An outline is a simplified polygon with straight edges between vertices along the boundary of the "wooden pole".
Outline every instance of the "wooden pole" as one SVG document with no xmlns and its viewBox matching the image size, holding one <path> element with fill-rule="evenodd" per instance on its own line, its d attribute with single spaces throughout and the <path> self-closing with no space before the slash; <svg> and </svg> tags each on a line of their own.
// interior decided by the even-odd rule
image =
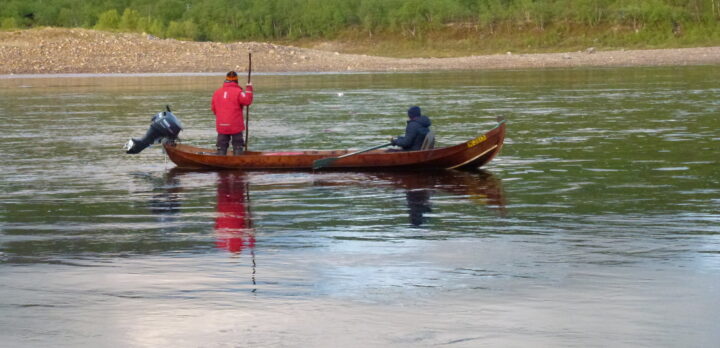
<svg viewBox="0 0 720 348">
<path fill-rule="evenodd" d="M 244 151 L 248 151 L 249 133 L 250 111 L 250 105 L 246 105 L 245 124 L 246 122 L 245 129 L 245 134 Z M 249 59 L 248 68 L 248 79 L 247 81 L 248 85 L 251 81 L 252 63 L 252 56 L 250 51 L 248 54 L 248 61 Z"/>
</svg>

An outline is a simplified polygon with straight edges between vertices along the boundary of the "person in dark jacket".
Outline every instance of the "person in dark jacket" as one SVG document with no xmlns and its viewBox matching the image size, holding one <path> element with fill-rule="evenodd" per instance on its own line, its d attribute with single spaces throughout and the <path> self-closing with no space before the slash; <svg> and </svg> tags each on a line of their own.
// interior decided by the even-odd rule
<svg viewBox="0 0 720 348">
<path fill-rule="evenodd" d="M 406 126 L 405 135 L 391 140 L 392 145 L 401 147 L 405 151 L 411 151 L 420 150 L 426 135 L 430 132 L 431 121 L 428 117 L 421 114 L 421 108 L 418 106 L 412 106 L 407 112 L 409 119 Z"/>
</svg>

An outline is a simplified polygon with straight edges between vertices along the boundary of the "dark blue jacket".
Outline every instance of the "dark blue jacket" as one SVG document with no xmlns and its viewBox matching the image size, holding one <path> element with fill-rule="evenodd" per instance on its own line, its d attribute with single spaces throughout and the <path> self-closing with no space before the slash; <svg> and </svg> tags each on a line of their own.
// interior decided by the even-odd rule
<svg viewBox="0 0 720 348">
<path fill-rule="evenodd" d="M 429 128 L 431 125 L 430 119 L 426 116 L 421 116 L 407 121 L 407 127 L 406 125 L 405 135 L 393 140 L 392 144 L 401 147 L 406 151 L 411 151 L 420 150 L 425 137 L 429 132 Z"/>
</svg>

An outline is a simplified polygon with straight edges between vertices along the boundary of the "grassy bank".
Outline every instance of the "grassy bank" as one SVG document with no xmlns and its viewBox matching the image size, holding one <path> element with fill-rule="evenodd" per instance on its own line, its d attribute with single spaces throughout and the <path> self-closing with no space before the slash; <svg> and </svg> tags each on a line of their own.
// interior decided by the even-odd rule
<svg viewBox="0 0 720 348">
<path fill-rule="evenodd" d="M 720 45 L 720 0 L 385 0 L 89 0 L 81 2 L 73 0 L 4 0 L 0 10 L 0 29 L 22 29 L 43 26 L 90 28 L 111 31 L 148 33 L 158 37 L 188 40 L 226 42 L 252 40 L 330 49 L 343 52 L 402 57 L 413 56 L 442 57 L 507 52 L 546 52 L 576 50 L 594 47 L 601 49 L 626 48 L 665 48 Z"/>
<path fill-rule="evenodd" d="M 673 25 L 659 25 L 637 29 L 631 26 L 611 25 L 597 25 L 592 27 L 581 25 L 558 25 L 552 24 L 542 29 L 514 26 L 490 31 L 484 28 L 467 25 L 463 28 L 449 27 L 415 36 L 404 35 L 391 32 L 377 33 L 371 36 L 359 30 L 347 30 L 331 40 L 311 38 L 288 40 L 277 40 L 278 43 L 309 48 L 315 48 L 346 53 L 364 54 L 393 57 L 455 57 L 512 52 L 523 53 L 562 52 L 586 50 L 591 47 L 604 50 L 677 48 L 712 46 L 720 45 L 720 25 L 692 24 L 681 27 L 681 32 L 673 31 Z"/>
</svg>

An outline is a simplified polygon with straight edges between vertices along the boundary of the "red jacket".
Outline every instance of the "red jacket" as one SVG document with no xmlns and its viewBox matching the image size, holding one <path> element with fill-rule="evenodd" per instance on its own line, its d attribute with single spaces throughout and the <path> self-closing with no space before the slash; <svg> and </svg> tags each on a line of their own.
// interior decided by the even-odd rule
<svg viewBox="0 0 720 348">
<path fill-rule="evenodd" d="M 243 106 L 252 104 L 253 98 L 253 89 L 251 85 L 246 86 L 247 92 L 243 92 L 242 88 L 235 82 L 225 82 L 222 87 L 215 91 L 212 98 L 211 108 L 216 117 L 216 129 L 219 134 L 236 134 L 242 132 L 245 128 L 243 114 Z"/>
</svg>

